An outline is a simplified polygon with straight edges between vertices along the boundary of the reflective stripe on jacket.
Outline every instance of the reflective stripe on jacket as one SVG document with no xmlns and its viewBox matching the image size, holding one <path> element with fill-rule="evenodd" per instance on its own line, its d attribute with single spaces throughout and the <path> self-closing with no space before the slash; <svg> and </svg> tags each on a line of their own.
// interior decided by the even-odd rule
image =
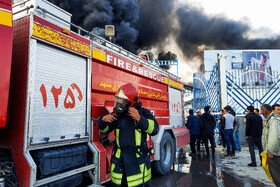
<svg viewBox="0 0 280 187">
<path fill-rule="evenodd" d="M 140 106 L 136 108 L 140 114 L 141 118 L 138 123 L 134 120 L 127 114 L 120 117 L 115 121 L 111 123 L 106 123 L 102 121 L 102 118 L 99 119 L 98 124 L 101 133 L 107 133 L 111 132 L 115 129 L 115 137 L 116 143 L 111 160 L 111 179 L 112 183 L 116 186 L 120 186 L 125 171 L 128 186 L 141 186 L 143 183 L 143 176 L 144 174 L 144 182 L 148 182 L 151 178 L 151 172 L 150 159 L 147 155 L 148 151 L 147 144 L 147 134 L 151 135 L 157 135 L 159 128 L 159 126 L 155 118 L 148 109 L 146 109 Z"/>
</svg>

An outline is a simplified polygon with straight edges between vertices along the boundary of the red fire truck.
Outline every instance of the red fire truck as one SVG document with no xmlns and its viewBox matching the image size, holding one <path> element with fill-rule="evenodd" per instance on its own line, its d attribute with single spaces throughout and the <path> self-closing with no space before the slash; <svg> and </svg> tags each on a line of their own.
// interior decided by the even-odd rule
<svg viewBox="0 0 280 187">
<path fill-rule="evenodd" d="M 114 134 L 104 135 L 99 132 L 97 125 L 98 118 L 110 112 L 111 104 L 106 100 L 111 100 L 120 86 L 126 83 L 135 83 L 139 89 L 140 99 L 145 107 L 153 113 L 160 125 L 160 130 L 157 136 L 152 137 L 152 144 L 155 150 L 152 163 L 154 171 L 163 175 L 169 172 L 175 159 L 176 150 L 188 144 L 188 132 L 184 125 L 183 96 L 183 85 L 177 77 L 114 44 L 87 31 L 71 23 L 71 14 L 68 13 L 45 0 L 15 0 L 13 6 L 10 0 L 0 0 L 0 52 L 1 56 L 0 67 L 0 160 L 0 184 L 6 182 L 6 186 L 68 186 L 80 186 L 86 176 L 91 179 L 93 184 L 100 184 L 110 180 L 110 160 L 114 139 Z"/>
</svg>

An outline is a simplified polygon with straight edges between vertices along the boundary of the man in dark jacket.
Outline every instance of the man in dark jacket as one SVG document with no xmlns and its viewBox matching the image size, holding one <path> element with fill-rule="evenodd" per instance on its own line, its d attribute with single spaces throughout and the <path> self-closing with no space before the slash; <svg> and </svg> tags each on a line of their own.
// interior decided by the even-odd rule
<svg viewBox="0 0 280 187">
<path fill-rule="evenodd" d="M 132 84 L 127 84 L 120 87 L 114 98 L 115 102 L 114 113 L 106 115 L 100 118 L 98 122 L 98 126 L 101 133 L 109 133 L 115 130 L 116 144 L 113 150 L 111 161 L 111 178 L 112 186 L 150 186 L 151 172 L 151 168 L 149 150 L 147 146 L 147 133 L 151 136 L 156 135 L 159 130 L 159 126 L 155 118 L 148 109 L 144 108 L 138 98 L 139 92 L 136 86 Z"/>
<path fill-rule="evenodd" d="M 255 150 L 255 145 L 259 150 L 260 161 L 262 158 L 260 154 L 263 150 L 261 140 L 263 126 L 262 123 L 262 119 L 259 115 L 254 112 L 254 107 L 252 106 L 248 106 L 247 108 L 246 123 L 246 138 L 248 142 L 250 155 L 251 157 L 251 163 L 247 165 L 251 167 L 256 167 L 256 162 L 255 153 L 254 148 Z"/>
<path fill-rule="evenodd" d="M 210 114 L 211 108 L 210 106 L 205 106 L 204 109 L 205 113 L 203 113 L 199 120 L 200 132 L 201 136 L 203 140 L 204 146 L 205 144 L 206 153 L 206 157 L 209 157 L 209 149 L 208 140 L 210 141 L 212 152 L 212 156 L 215 152 L 214 137 L 214 130 L 216 126 L 215 118 Z"/>
<path fill-rule="evenodd" d="M 218 122 L 219 124 L 219 125 L 220 141 L 223 146 L 224 149 L 226 146 L 224 134 L 225 124 L 225 119 L 223 115 L 224 115 L 224 114 L 223 110 L 220 110 L 220 117 Z"/>
<path fill-rule="evenodd" d="M 196 140 L 198 137 L 200 133 L 200 131 L 198 121 L 198 117 L 193 115 L 193 111 L 191 108 L 189 111 L 189 115 L 187 121 L 186 126 L 190 131 L 190 144 L 191 150 L 192 152 L 188 155 L 191 156 L 196 156 L 196 152 L 195 145 Z"/>
</svg>

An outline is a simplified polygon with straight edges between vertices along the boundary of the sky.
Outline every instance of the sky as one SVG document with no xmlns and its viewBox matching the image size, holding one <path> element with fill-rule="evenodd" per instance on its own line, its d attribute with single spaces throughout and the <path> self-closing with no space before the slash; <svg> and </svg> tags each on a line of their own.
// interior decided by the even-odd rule
<svg viewBox="0 0 280 187">
<path fill-rule="evenodd" d="M 280 32 L 280 25 L 276 21 L 280 16 L 279 5 L 279 1 L 275 0 L 267 0 L 265 1 L 257 0 L 196 0 L 177 0 L 177 7 L 187 5 L 193 8 L 198 8 L 206 15 L 210 17 L 215 17 L 220 16 L 226 18 L 224 19 L 233 20 L 237 22 L 244 23 L 250 26 L 250 32 L 247 33 L 248 38 L 264 38 L 277 36 Z M 187 59 L 179 52 L 178 58 L 179 62 L 184 62 L 179 64 L 179 70 L 178 74 L 183 80 L 183 81 L 188 83 L 192 82 L 192 73 L 197 72 L 197 67 L 191 67 L 192 63 L 183 63 L 191 59 Z M 177 74 L 177 67 L 171 67 L 170 72 Z M 174 46 L 176 50 L 176 44 L 170 44 L 170 46 Z"/>
<path fill-rule="evenodd" d="M 223 14 L 229 18 L 233 19 L 237 21 L 248 20 L 251 24 L 253 28 L 258 29 L 262 27 L 266 27 L 271 29 L 275 32 L 280 32 L 280 24 L 274 22 L 280 17 L 280 13 L 279 8 L 280 2 L 276 0 L 264 0 L 266 1 L 260 0 L 178 0 L 178 3 L 185 4 L 190 4 L 190 5 L 203 8 L 205 12 L 211 15 Z"/>
<path fill-rule="evenodd" d="M 150 59 L 155 60 L 173 60 L 177 59 L 179 62 L 179 70 L 178 74 L 183 83 L 191 85 L 193 72 L 204 72 L 204 50 L 248 49 L 280 49 L 280 25 L 276 21 L 280 16 L 277 0 L 268 0 L 264 1 L 256 0 L 124 0 L 120 1 L 110 0 L 49 0 L 72 14 L 72 22 L 105 38 L 104 25 L 114 25 L 116 34 L 112 41 L 133 53 L 138 54 L 143 52 L 152 54 Z M 172 66 L 169 71 L 177 75 L 177 66 Z"/>
</svg>

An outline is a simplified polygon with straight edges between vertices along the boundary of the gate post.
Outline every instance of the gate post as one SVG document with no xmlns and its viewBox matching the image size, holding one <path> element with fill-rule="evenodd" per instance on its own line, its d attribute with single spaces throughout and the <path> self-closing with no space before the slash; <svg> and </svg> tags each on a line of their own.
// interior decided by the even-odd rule
<svg viewBox="0 0 280 187">
<path fill-rule="evenodd" d="M 222 109 L 228 104 L 227 101 L 227 90 L 226 73 L 226 56 L 223 56 L 218 53 L 217 55 L 218 67 L 218 72 L 219 90 L 219 99 L 220 103 L 219 104 L 219 108 Z"/>
</svg>

